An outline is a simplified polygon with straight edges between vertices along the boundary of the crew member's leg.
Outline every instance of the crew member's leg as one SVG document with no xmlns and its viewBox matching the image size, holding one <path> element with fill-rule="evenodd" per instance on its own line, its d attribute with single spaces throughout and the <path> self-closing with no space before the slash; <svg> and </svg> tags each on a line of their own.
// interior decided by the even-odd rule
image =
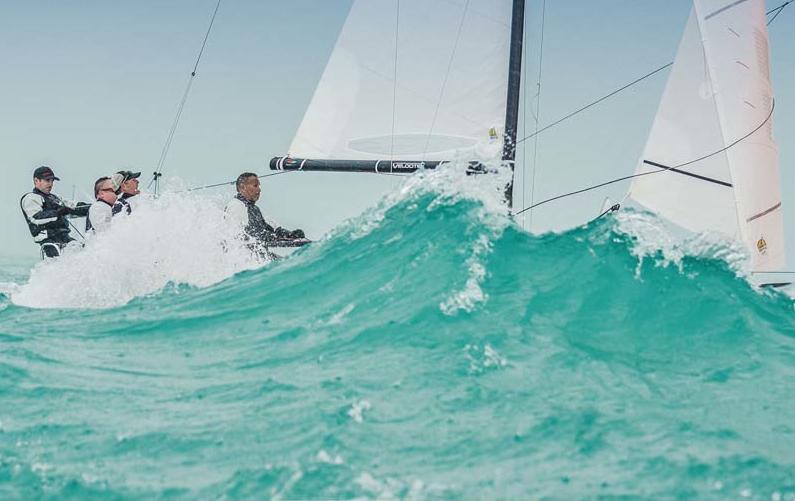
<svg viewBox="0 0 795 501">
<path fill-rule="evenodd" d="M 42 259 L 47 258 L 52 258 L 60 256 L 60 246 L 56 244 L 52 243 L 42 243 L 41 246 L 41 253 Z"/>
</svg>

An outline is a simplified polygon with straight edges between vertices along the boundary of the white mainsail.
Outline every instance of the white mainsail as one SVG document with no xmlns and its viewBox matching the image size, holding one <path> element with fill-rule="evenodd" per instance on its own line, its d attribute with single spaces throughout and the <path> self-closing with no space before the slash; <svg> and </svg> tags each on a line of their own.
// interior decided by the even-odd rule
<svg viewBox="0 0 795 501">
<path fill-rule="evenodd" d="M 449 160 L 484 143 L 501 141 L 505 121 L 511 14 L 511 0 L 355 0 L 317 88 L 289 150 L 289 157 L 340 160 Z"/>
<path fill-rule="evenodd" d="M 695 0 L 694 5 L 648 140 L 635 174 L 651 172 L 673 167 L 665 172 L 634 178 L 630 190 L 630 197 L 642 206 L 691 231 L 716 231 L 742 242 L 751 251 L 753 271 L 776 271 L 784 265 L 785 255 L 777 149 L 772 134 L 773 93 L 770 80 L 768 39 L 764 0 Z M 730 147 L 734 143 L 761 126 L 758 131 Z"/>
</svg>

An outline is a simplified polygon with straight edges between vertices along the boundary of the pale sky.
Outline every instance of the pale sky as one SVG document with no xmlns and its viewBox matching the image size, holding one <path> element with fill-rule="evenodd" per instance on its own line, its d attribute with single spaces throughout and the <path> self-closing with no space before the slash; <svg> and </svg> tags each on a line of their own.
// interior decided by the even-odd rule
<svg viewBox="0 0 795 501">
<path fill-rule="evenodd" d="M 96 177 L 124 168 L 144 171 L 142 187 L 149 182 L 217 0 L 115 1 L 0 0 L 0 170 L 0 231 L 4 234 L 2 256 L 37 256 L 19 209 L 18 200 L 31 186 L 32 169 L 41 164 L 51 165 L 61 179 L 54 191 L 65 197 L 88 193 Z M 286 153 L 350 6 L 350 0 L 295 0 L 285 1 L 223 0 L 164 170 L 194 186 L 231 180 L 244 169 L 267 174 L 266 163 L 272 156 Z M 673 59 L 691 6 L 688 0 L 547 0 L 542 75 L 540 125 L 550 122 Z M 632 89 L 539 136 L 535 196 L 536 200 L 632 173 L 646 139 L 668 74 L 664 71 Z M 282 225 L 305 228 L 316 237 L 339 221 L 372 203 L 398 183 L 394 178 L 360 175 L 298 173 L 264 179 L 261 208 Z M 795 267 L 795 215 L 789 201 L 795 199 L 795 86 L 795 28 L 795 7 L 789 6 L 770 28 L 772 74 L 776 98 L 774 133 L 779 145 L 789 265 Z M 620 185 L 584 198 L 550 204 L 533 215 L 534 231 L 580 224 L 596 214 L 605 196 L 621 198 L 627 185 Z M 527 95 L 535 92 L 541 0 L 529 0 L 528 5 Z M 522 206 L 521 194 L 516 195 L 516 206 Z M 769 0 L 768 9 L 780 5 Z"/>
</svg>

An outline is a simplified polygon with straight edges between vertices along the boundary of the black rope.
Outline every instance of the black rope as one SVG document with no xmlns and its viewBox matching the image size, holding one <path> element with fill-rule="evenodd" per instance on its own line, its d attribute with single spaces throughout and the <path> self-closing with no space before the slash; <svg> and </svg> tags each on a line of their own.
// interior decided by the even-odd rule
<svg viewBox="0 0 795 501">
<path fill-rule="evenodd" d="M 540 117 L 540 104 L 542 87 L 541 86 L 542 78 L 544 46 L 546 9 L 546 0 L 544 0 L 542 6 L 540 38 L 539 51 L 538 68 L 537 91 L 536 95 L 535 126 L 533 152 L 533 166 L 532 171 L 530 200 L 532 205 L 535 198 L 535 189 L 537 169 L 538 145 L 538 124 Z M 533 215 L 531 211 L 530 216 L 530 223 L 528 228 L 532 228 L 533 222 Z M 523 185 L 524 183 L 524 174 L 523 176 Z M 523 153 L 526 149 L 526 148 L 523 149 Z"/>
<path fill-rule="evenodd" d="M 555 126 L 592 107 L 604 101 L 617 94 L 638 83 L 673 65 L 673 62 L 670 62 L 625 85 L 598 99 L 574 111 L 550 124 L 523 138 L 517 141 L 517 144 L 534 137 Z"/>
<path fill-rule="evenodd" d="M 718 150 L 693 160 L 677 165 L 666 167 L 660 170 L 625 176 L 595 185 L 553 197 L 534 204 L 514 213 L 514 217 L 526 211 L 547 203 L 553 201 L 589 191 L 622 181 L 653 174 L 657 174 L 680 168 L 706 159 L 723 152 L 731 148 L 752 135 L 762 128 L 771 119 L 775 106 L 775 101 L 774 99 L 769 113 L 765 120 L 749 133 L 726 146 Z"/>
<path fill-rule="evenodd" d="M 207 189 L 225 186 L 234 185 L 236 180 L 224 182 L 203 186 L 192 188 L 185 190 L 177 192 L 178 193 L 197 191 Z M 289 170 L 280 171 L 273 173 L 262 175 L 256 176 L 259 178 L 265 178 L 278 175 L 284 174 L 288 174 L 303 171 L 299 170 Z M 404 177 L 404 175 L 400 174 L 389 173 L 383 172 L 367 172 L 367 174 L 372 174 L 386 176 Z"/>
<path fill-rule="evenodd" d="M 236 183 L 236 180 L 226 182 L 218 183 L 204 186 L 187 189 L 181 192 L 189 192 L 207 189 L 224 186 L 233 185 Z M 256 176 L 259 178 L 264 178 L 283 174 L 287 174 L 295 172 L 300 172 L 297 170 L 295 171 L 280 171 L 273 173 L 262 175 Z"/>
<path fill-rule="evenodd" d="M 788 0 L 788 1 L 778 7 L 775 8 L 767 12 L 766 15 L 770 15 L 771 13 L 775 12 L 774 16 L 770 19 L 767 24 L 769 26 L 783 10 L 786 6 L 790 4 L 793 0 Z"/>
<path fill-rule="evenodd" d="M 72 227 L 83 240 L 85 240 L 85 237 L 69 219 L 67 219 L 67 221 L 71 227 Z"/>
<path fill-rule="evenodd" d="M 614 212 L 619 210 L 621 206 L 620 203 L 616 203 L 604 211 L 592 220 L 593 221 L 597 220 L 609 213 Z"/>
<path fill-rule="evenodd" d="M 191 88 L 194 80 L 196 76 L 198 67 L 205 48 L 218 11 L 222 0 L 218 0 L 199 52 L 197 57 L 187 85 L 179 105 L 178 109 L 164 145 L 152 180 L 149 185 L 150 187 L 154 182 L 156 195 L 158 191 L 159 178 L 162 174 L 163 167 L 175 133 Z"/>
<path fill-rule="evenodd" d="M 768 10 L 765 15 L 769 15 L 774 12 L 782 10 L 785 7 L 793 1 L 794 0 L 789 0 L 778 6 L 778 7 Z"/>
</svg>

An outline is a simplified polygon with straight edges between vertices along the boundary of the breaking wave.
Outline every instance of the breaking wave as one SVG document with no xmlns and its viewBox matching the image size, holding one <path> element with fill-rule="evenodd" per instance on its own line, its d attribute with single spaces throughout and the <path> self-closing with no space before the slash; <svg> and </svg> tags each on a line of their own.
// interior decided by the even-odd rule
<svg viewBox="0 0 795 501">
<path fill-rule="evenodd" d="M 226 249 L 221 200 L 174 194 L 153 201 L 80 250 L 53 262 L 39 264 L 0 299 L 0 497 L 232 498 L 439 498 L 634 497 L 720 499 L 733 498 L 795 499 L 792 385 L 795 381 L 795 319 L 790 297 L 749 285 L 743 252 L 707 235 L 678 240 L 650 215 L 628 210 L 562 233 L 531 235 L 511 222 L 500 196 L 506 173 L 472 177 L 455 167 L 413 177 L 380 204 L 282 261 L 254 263 L 242 249 Z"/>
</svg>

